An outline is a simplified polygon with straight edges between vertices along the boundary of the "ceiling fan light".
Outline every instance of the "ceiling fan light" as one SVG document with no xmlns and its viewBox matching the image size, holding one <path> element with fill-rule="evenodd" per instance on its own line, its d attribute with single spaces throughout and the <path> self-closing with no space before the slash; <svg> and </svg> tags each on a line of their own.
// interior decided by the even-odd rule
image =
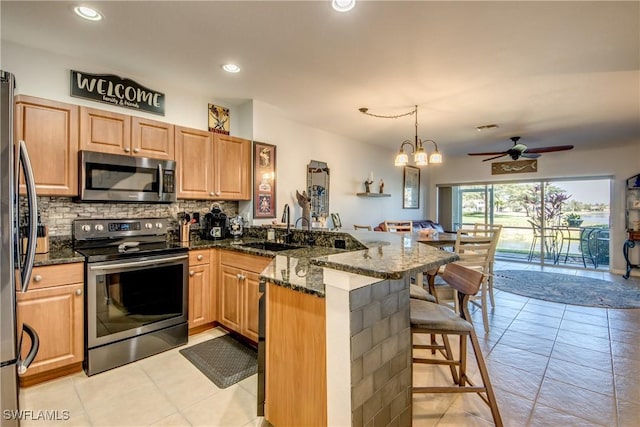
<svg viewBox="0 0 640 427">
<path fill-rule="evenodd" d="M 416 151 L 414 155 L 414 161 L 417 166 L 424 166 L 428 165 L 428 158 L 426 153 L 422 147 L 421 147 L 416 150 Z"/>
<path fill-rule="evenodd" d="M 434 164 L 440 164 L 443 162 L 443 158 L 442 154 L 437 151 L 434 151 L 429 157 L 429 163 Z"/>
<path fill-rule="evenodd" d="M 408 163 L 408 155 L 402 150 L 400 150 L 395 159 L 394 165 L 397 166 L 406 166 Z"/>
<path fill-rule="evenodd" d="M 339 12 L 347 12 L 353 9 L 355 5 L 355 0 L 332 0 L 331 4 L 333 9 Z"/>
</svg>

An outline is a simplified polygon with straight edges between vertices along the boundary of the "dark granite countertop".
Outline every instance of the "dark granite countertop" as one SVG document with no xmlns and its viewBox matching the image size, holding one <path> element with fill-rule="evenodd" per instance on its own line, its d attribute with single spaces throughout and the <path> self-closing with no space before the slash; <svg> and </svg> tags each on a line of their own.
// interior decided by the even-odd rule
<svg viewBox="0 0 640 427">
<path fill-rule="evenodd" d="M 322 232 L 322 238 L 318 240 L 323 246 L 303 246 L 300 241 L 296 242 L 299 247 L 277 252 L 241 246 L 245 243 L 260 242 L 265 239 L 249 236 L 238 239 L 227 239 L 215 241 L 195 238 L 184 245 L 191 250 L 217 248 L 273 258 L 269 266 L 262 272 L 260 277 L 279 285 L 319 296 L 324 296 L 325 285 L 323 271 L 327 268 L 353 274 L 382 279 L 401 279 L 405 274 L 425 271 L 456 260 L 458 255 L 417 242 L 420 237 L 416 232 L 411 234 L 361 231 Z M 49 254 L 36 255 L 36 266 L 70 263 L 84 261 L 84 257 L 74 251 L 70 239 L 52 239 Z M 342 249 L 326 246 L 337 239 L 341 240 L 346 237 L 348 249 Z"/>
<path fill-rule="evenodd" d="M 49 248 L 49 252 L 44 254 L 36 254 L 35 259 L 34 266 L 42 266 L 80 262 L 84 262 L 84 257 L 73 249 L 72 241 L 69 239 L 50 238 Z"/>
</svg>

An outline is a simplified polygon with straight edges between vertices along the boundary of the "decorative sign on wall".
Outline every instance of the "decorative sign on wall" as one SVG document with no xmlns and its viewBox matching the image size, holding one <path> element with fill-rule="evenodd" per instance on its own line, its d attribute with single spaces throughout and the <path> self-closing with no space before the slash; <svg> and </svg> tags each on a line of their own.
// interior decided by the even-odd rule
<svg viewBox="0 0 640 427">
<path fill-rule="evenodd" d="M 491 164 L 491 171 L 492 175 L 507 174 L 520 173 L 533 172 L 537 172 L 537 159 L 532 159 L 528 160 L 511 161 L 503 162 L 496 162 Z"/>
<path fill-rule="evenodd" d="M 276 146 L 254 141 L 254 157 L 253 161 L 254 167 L 254 199 L 254 218 L 276 218 L 276 183 L 275 179 L 276 173 Z"/>
<path fill-rule="evenodd" d="M 71 70 L 70 77 L 70 95 L 73 97 L 83 98 L 99 102 L 160 115 L 165 115 L 165 96 L 164 94 L 145 87 L 132 80 L 109 74 L 93 74 Z"/>
<path fill-rule="evenodd" d="M 224 107 L 213 105 L 215 104 L 208 104 L 208 125 L 209 131 L 216 133 L 222 134 L 229 135 L 230 123 L 229 109 Z"/>
</svg>

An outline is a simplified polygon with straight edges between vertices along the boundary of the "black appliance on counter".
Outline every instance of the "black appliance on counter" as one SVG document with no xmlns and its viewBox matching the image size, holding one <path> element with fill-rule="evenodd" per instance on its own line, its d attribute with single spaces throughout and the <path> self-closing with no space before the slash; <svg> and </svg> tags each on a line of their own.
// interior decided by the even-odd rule
<svg viewBox="0 0 640 427">
<path fill-rule="evenodd" d="M 210 212 L 204 215 L 202 227 L 202 238 L 209 240 L 219 240 L 227 238 L 229 235 L 229 224 L 227 215 L 222 211 L 218 204 L 214 204 Z"/>
<path fill-rule="evenodd" d="M 85 346 L 84 369 L 88 376 L 188 343 L 188 249 L 179 244 L 167 241 L 168 220 L 163 218 L 140 218 L 136 219 L 76 219 L 73 224 L 74 249 L 85 257 Z"/>
</svg>

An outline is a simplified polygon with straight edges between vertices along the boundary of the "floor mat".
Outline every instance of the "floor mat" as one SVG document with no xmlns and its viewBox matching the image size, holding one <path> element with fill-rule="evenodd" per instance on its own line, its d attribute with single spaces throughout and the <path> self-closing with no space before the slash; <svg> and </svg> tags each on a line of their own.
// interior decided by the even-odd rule
<svg viewBox="0 0 640 427">
<path fill-rule="evenodd" d="M 186 348 L 178 351 L 221 389 L 226 388 L 256 373 L 257 371 L 257 351 L 252 347 L 244 343 L 230 335 L 224 335 Z"/>
</svg>

